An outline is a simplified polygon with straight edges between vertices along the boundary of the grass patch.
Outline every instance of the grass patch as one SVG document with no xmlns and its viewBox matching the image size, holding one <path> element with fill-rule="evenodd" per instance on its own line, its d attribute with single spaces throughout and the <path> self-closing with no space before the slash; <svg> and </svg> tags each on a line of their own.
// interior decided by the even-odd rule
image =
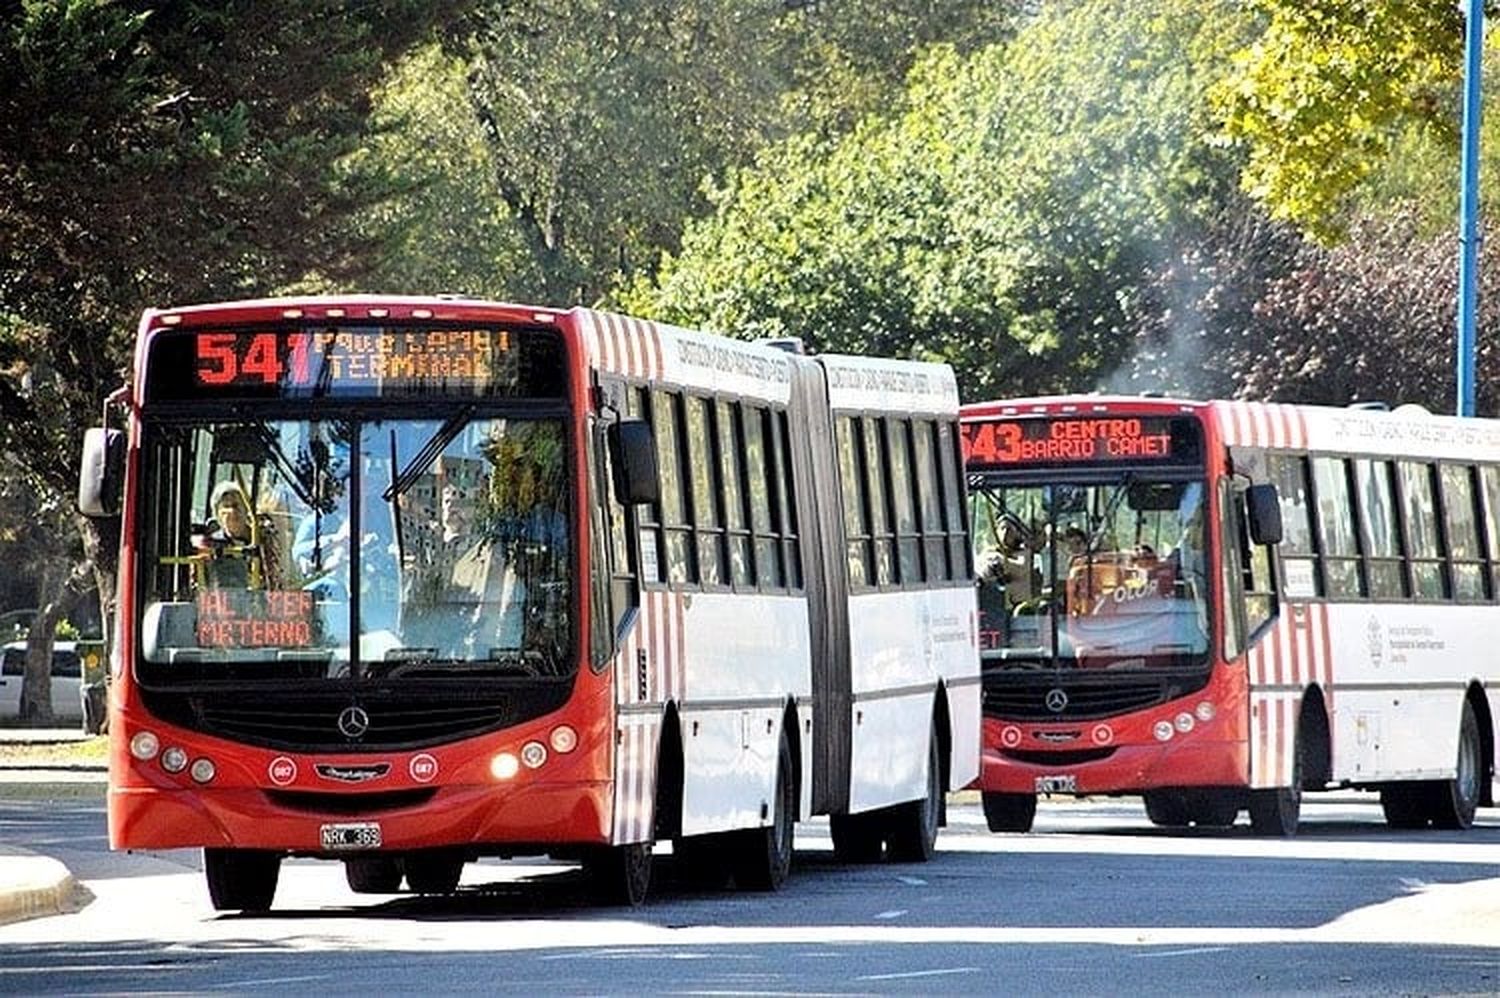
<svg viewBox="0 0 1500 998">
<path fill-rule="evenodd" d="M 68 742 L 0 742 L 0 766 L 56 766 L 99 765 L 107 762 L 109 740 L 107 736 L 101 735 Z"/>
</svg>

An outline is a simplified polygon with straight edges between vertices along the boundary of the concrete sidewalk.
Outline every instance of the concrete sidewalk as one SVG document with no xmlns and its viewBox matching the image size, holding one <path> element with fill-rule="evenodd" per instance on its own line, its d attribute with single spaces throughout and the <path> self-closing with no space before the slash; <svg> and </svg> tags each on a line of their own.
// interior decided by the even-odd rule
<svg viewBox="0 0 1500 998">
<path fill-rule="evenodd" d="M 0 843 L 0 924 L 77 911 L 89 903 L 93 896 L 79 883 L 63 863 L 12 844 Z M 0 762 L 0 795 L 6 786 L 33 784 L 98 784 L 102 788 L 106 778 L 106 765 L 102 762 L 59 765 Z M 91 738 L 79 728 L 37 728 L 3 727 L 0 731 L 0 745 L 59 744 Z"/>
<path fill-rule="evenodd" d="M 92 894 L 79 883 L 61 862 L 15 847 L 0 844 L 0 925 L 32 918 L 68 913 L 80 910 L 92 900 Z"/>
</svg>

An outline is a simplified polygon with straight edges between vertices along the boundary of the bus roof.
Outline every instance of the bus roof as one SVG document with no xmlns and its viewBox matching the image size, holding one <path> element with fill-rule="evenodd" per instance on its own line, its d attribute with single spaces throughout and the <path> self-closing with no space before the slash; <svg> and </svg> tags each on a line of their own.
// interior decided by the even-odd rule
<svg viewBox="0 0 1500 998">
<path fill-rule="evenodd" d="M 1419 457 L 1443 459 L 1500 461 L 1500 420 L 1432 414 L 1419 406 L 1405 405 L 1392 410 L 1316 405 L 1231 401 L 1199 401 L 1141 396 L 1103 395 L 1067 395 L 989 401 L 964 405 L 960 414 L 966 422 L 1002 417 L 1089 415 L 1129 413 L 1143 415 L 1188 414 L 1216 423 L 1223 444 L 1300 452 L 1320 452 L 1387 457 Z"/>
</svg>

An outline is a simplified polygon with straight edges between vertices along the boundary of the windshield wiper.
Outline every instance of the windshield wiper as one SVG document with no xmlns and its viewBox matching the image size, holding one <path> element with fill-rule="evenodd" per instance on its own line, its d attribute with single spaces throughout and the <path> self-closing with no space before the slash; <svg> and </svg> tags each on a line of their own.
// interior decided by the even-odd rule
<svg viewBox="0 0 1500 998">
<path fill-rule="evenodd" d="M 407 492 L 426 471 L 441 453 L 468 424 L 475 410 L 475 406 L 469 405 L 462 408 L 442 424 L 382 493 L 383 500 L 389 503 Z"/>
</svg>

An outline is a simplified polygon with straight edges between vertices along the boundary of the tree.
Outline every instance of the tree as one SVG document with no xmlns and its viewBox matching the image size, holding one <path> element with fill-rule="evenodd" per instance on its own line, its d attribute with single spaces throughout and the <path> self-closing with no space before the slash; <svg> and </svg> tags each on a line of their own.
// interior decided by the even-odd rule
<svg viewBox="0 0 1500 998">
<path fill-rule="evenodd" d="M 1143 287 L 1199 212 L 1232 187 L 1238 164 L 1202 141 L 1211 128 L 1203 95 L 1241 26 L 1230 7 L 1169 0 L 1128 9 L 1098 0 L 1049 7 L 1010 43 L 964 57 L 951 49 L 932 50 L 912 71 L 905 98 L 886 113 L 866 118 L 848 138 L 802 135 L 771 149 L 717 192 L 714 218 L 689 228 L 682 253 L 667 261 L 656 287 L 637 286 L 629 300 L 638 308 L 747 335 L 800 335 L 816 348 L 934 356 L 956 364 L 965 397 L 1061 389 L 1104 380 L 1129 358 Z"/>
<path fill-rule="evenodd" d="M 1463 5 L 1447 0 L 1390 3 L 1385 0 L 1255 0 L 1251 5 L 1263 18 L 1264 32 L 1236 56 L 1233 70 L 1212 95 L 1229 138 L 1249 150 L 1242 183 L 1276 218 L 1288 220 L 1322 239 L 1338 236 L 1351 194 L 1388 161 L 1391 148 L 1409 127 L 1435 131 L 1446 144 L 1456 135 L 1457 85 L 1462 78 Z"/>
<path fill-rule="evenodd" d="M 493 193 L 503 201 L 532 259 L 519 294 L 549 303 L 594 302 L 619 279 L 654 271 L 662 251 L 676 252 L 684 222 L 708 210 L 702 188 L 707 179 L 750 161 L 756 149 L 816 115 L 825 130 L 846 127 L 857 112 L 878 105 L 899 86 L 904 70 L 928 40 L 988 41 L 1008 33 L 1021 4 L 971 0 L 935 5 L 928 0 L 833 0 L 812 4 L 759 0 L 663 0 L 626 4 L 595 0 L 493 0 L 474 12 L 465 45 L 471 101 L 488 139 Z"/>
<path fill-rule="evenodd" d="M 145 305 L 267 293 L 300 280 L 352 280 L 361 272 L 364 256 L 348 236 L 347 222 L 354 210 L 381 194 L 334 168 L 364 140 L 370 91 L 389 59 L 462 11 L 463 4 L 383 0 L 353 6 L 321 0 L 246 0 L 156 6 L 95 0 L 38 0 L 0 10 L 0 452 L 19 463 L 49 508 L 71 508 L 81 427 L 98 420 L 101 400 L 125 376 L 135 318 Z M 114 546 L 87 520 L 82 527 L 85 550 L 93 560 L 102 603 L 113 601 Z"/>
</svg>

